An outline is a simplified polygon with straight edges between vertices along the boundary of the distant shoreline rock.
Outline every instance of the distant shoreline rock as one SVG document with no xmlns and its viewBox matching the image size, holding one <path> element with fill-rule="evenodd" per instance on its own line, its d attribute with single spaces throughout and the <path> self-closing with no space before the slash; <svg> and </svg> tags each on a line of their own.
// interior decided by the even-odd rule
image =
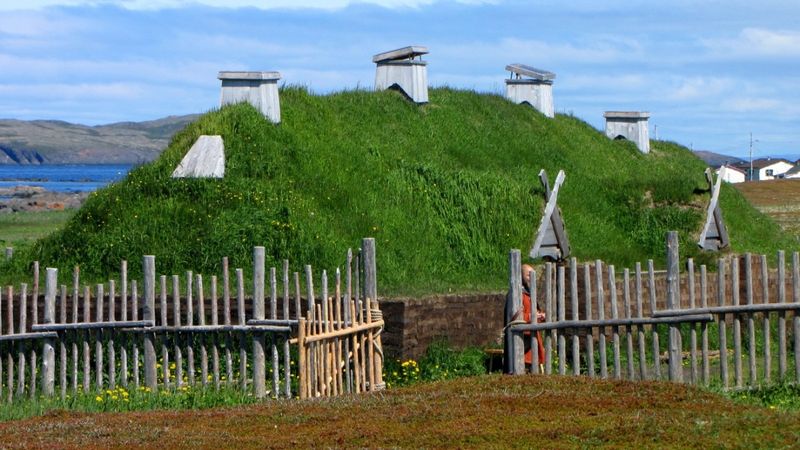
<svg viewBox="0 0 800 450">
<path fill-rule="evenodd" d="M 48 191 L 42 187 L 38 186 L 17 186 L 8 188 L 0 188 L 0 213 L 55 211 L 79 208 L 90 194 L 89 192 L 83 192 L 69 193 Z"/>
</svg>

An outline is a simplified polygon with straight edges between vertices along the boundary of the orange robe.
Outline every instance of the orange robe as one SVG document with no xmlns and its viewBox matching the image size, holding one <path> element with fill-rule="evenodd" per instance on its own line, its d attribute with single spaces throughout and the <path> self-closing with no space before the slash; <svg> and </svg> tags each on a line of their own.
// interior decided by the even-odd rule
<svg viewBox="0 0 800 450">
<path fill-rule="evenodd" d="M 522 296 L 523 310 L 523 318 L 526 323 L 531 323 L 531 314 L 532 310 L 531 305 L 531 295 L 523 290 Z M 545 353 L 542 341 L 541 333 L 537 330 L 536 337 L 539 360 L 539 364 L 543 364 L 545 361 Z M 524 332 L 525 339 L 525 346 L 527 350 L 525 353 L 525 363 L 529 365 L 532 364 L 532 351 L 530 348 L 530 332 Z M 539 315 L 537 309 L 537 316 Z"/>
</svg>

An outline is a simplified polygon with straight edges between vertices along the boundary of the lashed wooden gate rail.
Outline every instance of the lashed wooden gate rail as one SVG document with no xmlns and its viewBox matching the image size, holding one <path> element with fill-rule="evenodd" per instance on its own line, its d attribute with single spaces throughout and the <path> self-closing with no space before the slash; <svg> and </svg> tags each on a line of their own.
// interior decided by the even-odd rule
<svg viewBox="0 0 800 450">
<path fill-rule="evenodd" d="M 8 401 L 23 396 L 88 393 L 121 387 L 150 390 L 180 388 L 187 385 L 209 389 L 232 388 L 250 392 L 257 397 L 291 397 L 295 383 L 292 366 L 296 362 L 298 373 L 318 373 L 313 361 L 302 359 L 293 363 L 292 343 L 302 342 L 313 347 L 320 360 L 333 360 L 334 351 L 352 358 L 351 348 L 366 354 L 347 366 L 360 383 L 308 392 L 314 395 L 334 395 L 352 391 L 359 392 L 381 388 L 382 355 L 379 334 L 383 323 L 376 307 L 366 308 L 362 299 L 377 298 L 374 239 L 366 238 L 360 254 L 347 253 L 344 298 L 342 294 L 340 272 L 337 268 L 335 299 L 327 294 L 327 272 L 322 271 L 323 298 L 314 297 L 312 266 L 305 266 L 305 305 L 301 300 L 301 275 L 296 271 L 290 280 L 289 261 L 283 261 L 282 281 L 275 267 L 265 271 L 263 246 L 254 248 L 252 297 L 247 298 L 243 269 L 235 269 L 235 280 L 231 280 L 228 259 L 223 257 L 221 280 L 212 275 L 205 283 L 202 275 L 187 271 L 183 288 L 180 275 L 156 277 L 155 257 L 144 256 L 142 284 L 127 279 L 127 262 L 121 262 L 119 284 L 114 280 L 96 285 L 94 291 L 88 286 L 81 287 L 78 267 L 73 274 L 71 297 L 65 284 L 59 285 L 57 269 L 47 268 L 42 322 L 39 321 L 39 265 L 35 262 L 33 288 L 29 296 L 26 283 L 15 293 L 11 285 L 0 292 L 0 354 L 0 397 Z M 302 340 L 296 335 L 301 321 L 315 329 L 343 333 L 333 341 L 345 344 L 343 352 L 329 342 L 329 336 L 317 336 L 310 329 Z M 346 305 L 358 313 L 341 316 L 331 305 Z M 356 368 L 368 368 L 366 379 Z M 206 297 L 205 286 L 211 289 Z"/>
<path fill-rule="evenodd" d="M 507 329 L 512 336 L 509 354 L 512 374 L 525 374 L 524 351 L 524 334 L 530 332 L 532 360 L 538 360 L 535 331 L 544 333 L 545 361 L 544 372 L 551 373 L 597 376 L 609 378 L 608 351 L 612 352 L 612 376 L 617 379 L 662 379 L 708 385 L 716 379 L 723 388 L 745 386 L 743 360 L 747 357 L 749 384 L 754 387 L 760 380 L 770 382 L 774 374 L 781 380 L 800 380 L 800 254 L 792 253 L 791 276 L 787 277 L 784 251 L 778 251 L 772 290 L 766 255 L 756 256 L 749 254 L 718 259 L 716 279 L 716 300 L 709 297 L 710 285 L 706 265 L 701 265 L 698 276 L 693 260 L 689 259 L 683 277 L 678 269 L 677 233 L 668 234 L 668 257 L 666 289 L 658 289 L 652 260 L 648 261 L 646 273 L 638 262 L 633 272 L 625 268 L 619 281 L 613 265 L 604 265 L 601 260 L 579 266 L 573 257 L 567 267 L 546 263 L 538 297 L 535 271 L 531 294 L 545 309 L 545 321 L 538 324 L 534 313 L 531 323 L 509 323 Z M 521 309 L 521 278 L 519 249 L 510 252 L 509 297 L 511 312 Z M 668 326 L 667 373 L 662 372 L 658 326 Z M 709 326 L 712 322 L 717 325 L 719 361 L 713 379 L 711 361 L 717 352 L 709 348 Z M 773 323 L 777 323 L 777 375 L 775 370 L 771 339 Z M 755 330 L 760 320 L 763 345 L 759 348 Z M 746 350 L 742 341 L 742 321 L 747 323 Z M 683 342 L 680 326 L 688 329 L 688 345 Z M 794 351 L 794 367 L 789 366 L 788 349 Z M 686 288 L 689 298 L 681 299 L 681 285 Z M 567 336 L 572 340 L 571 356 L 567 351 Z M 754 260 L 758 260 L 759 272 L 753 270 Z M 539 373 L 539 366 L 531 366 L 532 373 Z M 622 338 L 626 366 L 623 371 Z M 787 287 L 791 289 L 791 303 L 787 297 Z M 733 378 L 729 372 L 729 363 L 734 367 Z M 566 317 L 568 294 L 570 317 Z M 729 348 L 729 339 L 733 340 L 733 353 Z M 664 304 L 667 308 L 659 310 L 658 304 Z M 642 303 L 646 294 L 648 303 Z"/>
</svg>

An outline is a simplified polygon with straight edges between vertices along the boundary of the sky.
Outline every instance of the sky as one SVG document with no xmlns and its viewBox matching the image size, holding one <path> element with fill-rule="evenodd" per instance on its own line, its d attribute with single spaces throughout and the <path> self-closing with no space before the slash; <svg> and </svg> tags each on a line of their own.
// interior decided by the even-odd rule
<svg viewBox="0 0 800 450">
<path fill-rule="evenodd" d="M 217 74 L 220 70 L 280 71 L 283 84 L 302 85 L 319 95 L 342 90 L 373 87 L 374 75 L 373 54 L 409 45 L 426 45 L 430 86 L 447 86 L 502 94 L 507 63 L 524 63 L 557 73 L 553 89 L 556 112 L 572 114 L 602 130 L 604 110 L 650 111 L 650 135 L 694 148 L 747 157 L 752 133 L 754 158 L 800 153 L 800 1 L 583 0 L 566 1 L 440 0 L 229 0 L 0 0 L 0 118 L 58 120 L 93 125 L 205 112 L 218 106 L 220 86 Z"/>
</svg>

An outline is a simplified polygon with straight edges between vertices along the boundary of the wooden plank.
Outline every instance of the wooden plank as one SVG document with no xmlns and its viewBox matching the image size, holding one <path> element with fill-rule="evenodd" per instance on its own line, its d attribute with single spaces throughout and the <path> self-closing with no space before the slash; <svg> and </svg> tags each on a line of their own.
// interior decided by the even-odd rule
<svg viewBox="0 0 800 450">
<path fill-rule="evenodd" d="M 272 358 L 271 370 L 272 374 L 272 397 L 277 398 L 279 393 L 280 373 L 278 348 L 276 340 L 276 335 L 273 333 L 270 337 L 270 343 Z M 270 316 L 273 320 L 277 320 L 277 275 L 275 267 L 271 267 L 270 272 Z"/>
<path fill-rule="evenodd" d="M 661 379 L 660 357 L 660 346 L 658 330 L 655 323 L 651 328 L 651 332 L 653 353 L 654 379 L 659 380 Z M 655 317 L 657 311 L 654 268 L 653 260 L 651 258 L 648 262 L 648 287 L 651 316 Z"/>
<path fill-rule="evenodd" d="M 785 312 L 780 312 L 778 316 L 778 335 L 779 367 L 779 377 L 782 382 L 786 379 L 787 367 L 787 355 L 786 316 Z M 786 268 L 785 253 L 782 249 L 777 252 L 778 265 L 777 272 L 777 282 L 778 286 L 777 293 L 779 304 L 786 304 Z"/>
<path fill-rule="evenodd" d="M 612 320 L 616 320 L 619 318 L 618 313 L 618 302 L 616 284 L 615 268 L 614 265 L 608 265 L 608 281 Z M 621 379 L 620 343 L 619 326 L 612 326 L 612 339 L 613 353 L 614 375 L 614 379 Z"/>
<path fill-rule="evenodd" d="M 628 326 L 626 329 L 626 346 L 627 368 L 627 376 L 629 380 L 635 380 L 634 363 L 634 355 L 633 340 L 632 327 Z M 630 319 L 632 318 L 632 314 L 630 294 L 630 271 L 626 267 L 623 272 L 623 293 L 625 313 L 625 318 Z"/>
<path fill-rule="evenodd" d="M 717 322 L 719 335 L 718 339 L 720 352 L 720 376 L 723 388 L 728 389 L 728 365 L 727 336 L 725 314 L 720 314 Z M 718 305 L 721 307 L 725 306 L 725 260 L 719 257 L 717 269 L 717 287 Z"/>
<path fill-rule="evenodd" d="M 298 336 L 298 369 L 299 381 L 298 385 L 299 395 L 300 399 L 305 399 L 309 397 L 309 394 L 307 386 L 308 381 L 308 364 L 306 352 L 307 345 L 305 340 L 306 328 L 307 324 L 305 318 L 299 317 Z"/>
<path fill-rule="evenodd" d="M 512 249 L 509 254 L 509 294 L 507 299 L 506 316 L 506 327 L 512 320 L 512 318 L 522 310 L 522 298 L 521 289 L 522 285 L 521 272 L 521 252 L 517 249 Z M 510 373 L 520 375 L 525 373 L 524 354 L 524 341 L 521 334 L 507 333 L 507 346 L 509 353 L 506 357 L 510 363 Z"/>
<path fill-rule="evenodd" d="M 155 256 L 151 255 L 146 255 L 143 259 L 144 304 L 142 316 L 145 321 L 155 321 Z M 143 339 L 144 343 L 144 363 L 145 385 L 153 391 L 157 390 L 157 378 L 155 344 L 155 337 L 154 333 L 144 333 Z"/>
<path fill-rule="evenodd" d="M 255 319 L 265 319 L 265 251 L 264 247 L 257 246 L 254 249 L 253 259 L 254 275 L 253 314 Z M 253 369 L 253 378 L 254 394 L 256 398 L 262 398 L 266 396 L 265 373 L 265 336 L 261 333 L 255 333 L 252 335 Z"/>
<path fill-rule="evenodd" d="M 646 343 L 645 331 L 643 325 L 637 325 L 637 336 L 639 360 L 639 379 L 643 380 L 647 379 Z M 642 272 L 641 263 L 637 262 L 635 266 L 635 287 L 636 309 L 636 318 L 643 318 L 642 288 Z"/>
<path fill-rule="evenodd" d="M 565 274 L 565 269 L 563 265 L 558 265 L 557 270 L 558 277 L 557 282 L 557 321 L 565 321 L 565 293 L 566 289 Z M 560 375 L 564 375 L 566 372 L 566 339 L 564 333 L 558 333 L 558 353 L 559 361 L 558 366 Z"/>
<path fill-rule="evenodd" d="M 602 263 L 599 259 L 595 261 L 595 283 L 597 287 L 597 299 L 598 321 L 603 322 L 605 318 L 605 303 L 602 272 Z M 599 340 L 598 344 L 599 350 L 600 372 L 600 379 L 608 379 L 607 364 L 605 328 L 601 326 L 599 329 Z"/>
<path fill-rule="evenodd" d="M 199 326 L 205 326 L 206 322 L 204 287 L 202 276 L 201 274 L 196 274 L 195 277 L 196 285 L 196 289 L 198 322 Z M 199 342 L 200 350 L 201 384 L 205 390 L 207 386 L 209 377 L 208 368 L 208 352 L 206 344 L 206 336 L 200 335 L 194 338 Z"/>
<path fill-rule="evenodd" d="M 593 298 L 591 284 L 591 273 L 590 264 L 584 264 L 584 286 L 585 320 L 592 320 L 592 302 Z M 587 373 L 590 378 L 595 378 L 594 355 L 594 340 L 592 331 L 591 329 L 586 332 L 586 346 Z"/>
<path fill-rule="evenodd" d="M 39 275 L 40 269 L 38 261 L 33 261 L 33 281 L 31 301 L 31 324 L 39 324 L 38 315 L 39 283 Z M 29 392 L 30 398 L 35 398 L 37 394 L 37 385 L 38 371 L 37 366 L 38 362 L 36 346 L 31 346 L 29 355 L 30 369 L 30 379 L 32 380 Z"/>
<path fill-rule="evenodd" d="M 55 374 L 55 339 L 46 337 L 43 341 L 43 349 L 42 353 L 43 363 L 42 367 L 43 387 L 43 394 L 47 396 L 53 396 L 54 392 Z M 49 324 L 55 323 L 55 310 L 56 292 L 58 281 L 58 269 L 54 268 L 46 268 L 46 282 L 44 316 L 44 323 Z M 11 396 L 11 383 L 9 383 L 9 399 Z"/>
<path fill-rule="evenodd" d="M 134 387 L 138 389 L 140 386 L 139 341 L 138 336 L 133 339 L 132 352 L 133 368 L 132 366 L 133 381 Z M 138 321 L 139 317 L 138 285 L 136 280 L 131 280 L 131 301 L 132 321 Z"/>
<path fill-rule="evenodd" d="M 768 384 L 771 382 L 771 374 L 772 370 L 771 361 L 770 343 L 771 339 L 770 332 L 770 314 L 766 312 L 763 316 L 764 362 L 764 382 Z M 761 269 L 761 283 L 763 304 L 769 304 L 769 285 L 767 260 L 766 255 L 760 255 Z"/>
<path fill-rule="evenodd" d="M 709 344 L 708 327 L 708 323 L 701 323 L 701 336 L 702 348 L 701 352 L 702 356 L 702 377 L 704 385 L 708 386 L 710 382 Z M 700 265 L 700 284 L 701 306 L 703 308 L 708 308 L 708 288 L 707 269 L 706 265 Z"/>
<path fill-rule="evenodd" d="M 572 320 L 579 320 L 578 284 L 578 275 L 577 260 L 573 257 L 570 261 L 570 295 L 572 314 Z M 580 375 L 580 339 L 577 333 L 573 333 L 572 340 L 572 361 L 573 375 Z M 535 301 L 533 296 L 532 301 L 531 315 L 532 317 L 536 315 Z"/>
<path fill-rule="evenodd" d="M 186 372 L 187 376 L 187 381 L 190 386 L 194 386 L 196 380 L 195 373 L 196 368 L 194 354 L 194 334 L 189 333 L 185 335 L 186 356 L 186 362 L 187 368 Z M 192 271 L 186 271 L 186 323 L 189 327 L 194 325 L 194 293 L 193 289 L 194 283 L 194 275 Z"/>
<path fill-rule="evenodd" d="M 554 223 L 553 216 L 557 208 L 557 199 L 560 188 L 563 183 L 565 176 L 563 171 L 559 171 L 552 190 L 547 200 L 543 214 L 538 227 L 534 243 L 529 253 L 529 257 L 533 259 L 544 256 L 549 256 L 558 260 L 567 256 L 568 248 L 562 247 L 566 242 L 565 236 L 562 232 L 563 228 L 563 221 L 559 224 Z M 544 245 L 545 237 L 548 233 L 552 233 L 555 237 L 556 245 L 549 249 Z M 558 226 L 561 230 L 555 231 Z"/>
<path fill-rule="evenodd" d="M 223 325 L 231 325 L 232 321 L 231 316 L 231 311 L 230 278 L 228 257 L 223 257 L 222 262 L 223 290 Z M 231 387 L 234 381 L 233 374 L 233 362 L 232 347 L 233 343 L 230 333 L 225 333 L 224 337 L 225 341 L 224 345 L 225 349 L 226 384 Z"/>
<path fill-rule="evenodd" d="M 160 338 L 161 344 L 162 382 L 165 388 L 170 388 L 170 367 L 169 354 L 167 345 L 168 343 L 166 337 Z M 168 325 L 167 294 L 167 277 L 164 275 L 160 275 L 160 323 L 163 327 Z"/>
<path fill-rule="evenodd" d="M 78 391 L 79 365 L 79 350 L 78 345 L 79 341 L 79 337 L 74 337 L 71 344 L 72 358 L 72 389 L 73 395 L 76 395 Z M 78 306 L 80 299 L 79 295 L 80 271 L 79 266 L 75 265 L 73 273 L 72 320 L 73 323 L 78 321 Z"/>
</svg>

